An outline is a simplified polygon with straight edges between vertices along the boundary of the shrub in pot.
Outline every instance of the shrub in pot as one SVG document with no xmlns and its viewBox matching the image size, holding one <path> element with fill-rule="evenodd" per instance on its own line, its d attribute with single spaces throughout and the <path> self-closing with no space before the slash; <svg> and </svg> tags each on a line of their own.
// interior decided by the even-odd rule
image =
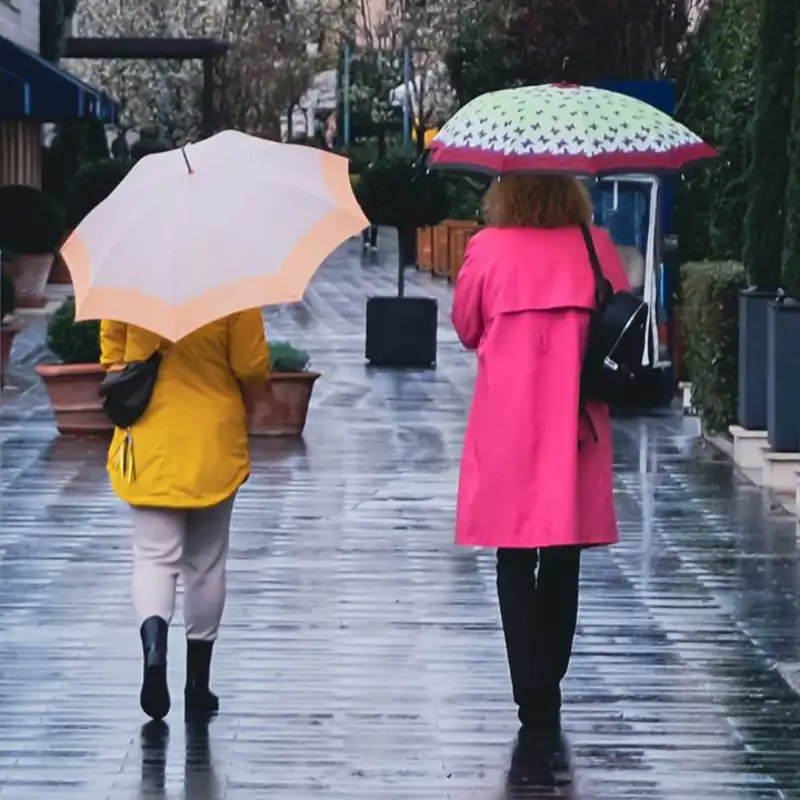
<svg viewBox="0 0 800 800">
<path fill-rule="evenodd" d="M 41 307 L 45 305 L 45 290 L 54 259 L 54 253 L 63 237 L 65 226 L 64 213 L 60 206 L 52 197 L 33 187 L 22 185 L 10 185 L 0 188 L 0 251 L 4 251 L 4 262 L 15 285 L 17 304 L 21 307 Z"/>
<path fill-rule="evenodd" d="M 0 387 L 4 385 L 6 372 L 14 339 L 18 329 L 8 320 L 16 309 L 15 289 L 13 281 L 4 270 L 0 270 Z"/>
<path fill-rule="evenodd" d="M 446 217 L 447 199 L 441 175 L 419 167 L 415 158 L 399 153 L 377 161 L 364 170 L 358 183 L 356 195 L 366 215 L 373 224 L 394 227 L 398 230 L 399 247 L 398 270 L 398 288 L 396 297 L 370 297 L 367 303 L 366 326 L 366 359 L 374 366 L 399 367 L 429 367 L 436 363 L 438 307 L 435 298 L 423 297 L 405 298 L 405 265 L 416 262 L 417 229 L 437 225 Z"/>
<path fill-rule="evenodd" d="M 438 225 L 447 215 L 447 196 L 443 181 L 439 174 L 419 167 L 414 157 L 400 153 L 390 155 L 371 164 L 363 170 L 356 187 L 356 196 L 365 214 L 373 225 L 397 228 L 400 248 L 399 278 L 398 295 L 403 296 L 403 267 L 416 261 L 416 229 Z"/>
<path fill-rule="evenodd" d="M 249 431 L 252 436 L 301 436 L 305 426 L 313 387 L 320 374 L 309 370 L 310 356 L 306 351 L 297 348 L 286 342 L 270 342 L 271 370 L 271 383 L 269 389 L 255 389 L 246 391 L 249 419 Z"/>
<path fill-rule="evenodd" d="M 142 158 L 149 155 L 165 152 L 174 149 L 173 144 L 165 138 L 157 134 L 147 133 L 143 132 L 141 138 L 132 145 L 130 150 L 132 162 L 137 162 Z"/>
<path fill-rule="evenodd" d="M 87 163 L 80 168 L 72 182 L 68 191 L 67 218 L 68 226 L 73 229 L 98 205 L 106 199 L 122 181 L 130 171 L 131 163 L 126 160 L 109 158 Z"/>
<path fill-rule="evenodd" d="M 99 386 L 105 374 L 105 370 L 100 364 L 100 323 L 96 321 L 76 322 L 74 298 L 67 298 L 50 320 L 47 331 L 47 346 L 60 363 L 37 365 L 36 370 L 46 387 L 59 433 L 67 435 L 87 435 L 110 434 L 114 428 L 103 411 L 98 392 Z"/>
</svg>

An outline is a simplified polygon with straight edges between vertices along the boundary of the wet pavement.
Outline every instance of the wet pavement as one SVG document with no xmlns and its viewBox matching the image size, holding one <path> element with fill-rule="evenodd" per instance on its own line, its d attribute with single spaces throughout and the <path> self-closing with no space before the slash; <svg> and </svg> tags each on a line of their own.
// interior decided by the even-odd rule
<svg viewBox="0 0 800 800">
<path fill-rule="evenodd" d="M 268 335 L 308 347 L 324 376 L 316 388 L 305 442 L 256 442 L 253 475 L 237 502 L 226 617 L 213 670 L 223 712 L 208 728 L 185 728 L 178 703 L 165 728 L 146 727 L 136 699 L 141 666 L 129 598 L 130 524 L 106 485 L 103 443 L 56 439 L 41 388 L 5 395 L 0 413 L 2 476 L 0 517 L 0 799 L 149 798 L 312 800 L 497 800 L 509 796 L 583 800 L 800 799 L 800 700 L 791 685 L 800 685 L 800 579 L 796 524 L 733 474 L 727 462 L 693 443 L 691 424 L 671 415 L 616 422 L 616 488 L 623 544 L 586 555 L 580 628 L 566 689 L 565 722 L 571 751 L 572 785 L 508 795 L 503 788 L 516 729 L 494 592 L 493 555 L 451 545 L 458 456 L 473 374 L 473 359 L 461 350 L 447 324 L 450 288 L 415 274 L 408 290 L 441 299 L 440 365 L 436 371 L 401 373 L 366 369 L 363 362 L 364 297 L 391 290 L 392 263 L 360 263 L 352 242 L 321 270 L 304 304 L 268 314 Z M 178 701 L 184 673 L 180 616 L 171 630 L 171 686 Z"/>
</svg>

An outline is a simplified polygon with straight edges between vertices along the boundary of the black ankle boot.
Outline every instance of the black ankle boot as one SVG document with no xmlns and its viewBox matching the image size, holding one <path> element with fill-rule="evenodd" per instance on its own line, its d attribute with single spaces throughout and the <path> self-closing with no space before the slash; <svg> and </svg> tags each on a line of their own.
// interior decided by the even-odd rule
<svg viewBox="0 0 800 800">
<path fill-rule="evenodd" d="M 219 709 L 219 698 L 209 690 L 210 676 L 210 667 L 214 645 L 214 641 L 187 640 L 187 652 L 185 702 L 185 713 L 192 715 L 206 715 L 215 714 Z"/>
<path fill-rule="evenodd" d="M 140 696 L 140 704 L 143 711 L 154 720 L 161 720 L 169 713 L 171 703 L 167 683 L 167 653 L 168 623 L 160 617 L 154 616 L 144 621 L 140 630 L 143 652 L 143 678 Z"/>
</svg>

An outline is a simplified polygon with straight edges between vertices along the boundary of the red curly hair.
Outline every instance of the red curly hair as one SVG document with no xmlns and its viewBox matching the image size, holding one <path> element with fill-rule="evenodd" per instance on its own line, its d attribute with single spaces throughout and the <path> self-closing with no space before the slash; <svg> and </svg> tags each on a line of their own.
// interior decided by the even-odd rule
<svg viewBox="0 0 800 800">
<path fill-rule="evenodd" d="M 492 183 L 484 198 L 484 219 L 488 225 L 496 227 L 527 227 L 550 228 L 591 224 L 593 211 L 589 192 L 580 180 L 572 176 L 557 174 L 520 174 L 501 177 Z"/>
</svg>

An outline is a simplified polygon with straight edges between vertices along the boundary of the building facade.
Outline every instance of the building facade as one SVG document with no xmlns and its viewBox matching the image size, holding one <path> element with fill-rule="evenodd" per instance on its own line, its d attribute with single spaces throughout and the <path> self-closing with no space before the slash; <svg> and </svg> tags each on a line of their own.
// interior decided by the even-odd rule
<svg viewBox="0 0 800 800">
<path fill-rule="evenodd" d="M 0 0 L 0 36 L 35 52 L 39 52 L 40 24 L 40 11 L 39 0 Z"/>
<path fill-rule="evenodd" d="M 16 119 L 0 119 L 0 185 L 20 183 L 40 187 L 41 180 L 40 126 L 29 119 L 20 118 Z M 0 36 L 38 54 L 40 42 L 40 11 L 39 0 L 0 0 Z"/>
</svg>

